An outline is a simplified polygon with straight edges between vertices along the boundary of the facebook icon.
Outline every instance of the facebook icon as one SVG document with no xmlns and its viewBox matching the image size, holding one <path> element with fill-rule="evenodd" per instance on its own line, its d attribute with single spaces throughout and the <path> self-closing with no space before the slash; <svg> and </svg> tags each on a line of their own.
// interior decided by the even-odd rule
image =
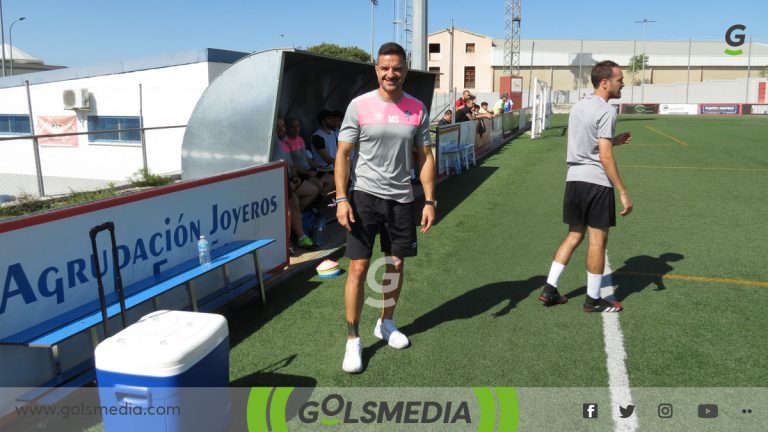
<svg viewBox="0 0 768 432">
<path fill-rule="evenodd" d="M 594 419 L 598 417 L 598 405 L 595 403 L 587 403 L 583 404 L 583 417 L 586 419 Z"/>
</svg>

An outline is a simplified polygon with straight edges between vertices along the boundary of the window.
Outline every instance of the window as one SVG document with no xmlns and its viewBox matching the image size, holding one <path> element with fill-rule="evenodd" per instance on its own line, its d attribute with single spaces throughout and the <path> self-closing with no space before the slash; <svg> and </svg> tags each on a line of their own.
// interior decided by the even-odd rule
<svg viewBox="0 0 768 432">
<path fill-rule="evenodd" d="M 474 53 L 475 51 L 475 44 L 473 43 L 467 43 L 466 45 L 465 52 L 468 53 Z"/>
<path fill-rule="evenodd" d="M 31 134 L 31 127 L 29 115 L 0 115 L 0 134 L 9 134 L 13 135 L 20 134 Z"/>
<path fill-rule="evenodd" d="M 429 67 L 429 72 L 431 72 L 435 74 L 435 88 L 439 88 L 440 86 L 440 67 Z"/>
<path fill-rule="evenodd" d="M 430 43 L 428 47 L 428 60 L 431 61 L 440 61 L 441 57 L 441 45 L 437 43 Z"/>
<path fill-rule="evenodd" d="M 471 88 L 475 88 L 475 66 L 468 66 L 464 68 L 464 88 L 470 89 Z"/>
<path fill-rule="evenodd" d="M 139 117 L 98 116 L 88 116 L 88 132 L 111 131 L 139 128 L 140 126 Z M 139 131 L 126 131 L 124 132 L 89 133 L 89 142 L 116 142 L 139 143 L 141 140 Z"/>
</svg>

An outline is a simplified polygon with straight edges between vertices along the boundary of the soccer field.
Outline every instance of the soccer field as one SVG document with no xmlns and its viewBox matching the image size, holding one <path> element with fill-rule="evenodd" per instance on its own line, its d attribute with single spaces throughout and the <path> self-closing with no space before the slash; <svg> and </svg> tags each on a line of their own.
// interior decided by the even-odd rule
<svg viewBox="0 0 768 432">
<path fill-rule="evenodd" d="M 535 142 L 522 135 L 462 174 L 438 184 L 438 223 L 427 235 L 419 235 L 419 257 L 406 260 L 404 288 L 396 314 L 397 323 L 413 342 L 408 350 L 393 350 L 371 335 L 378 311 L 364 306 L 361 328 L 365 372 L 352 376 L 341 371 L 345 332 L 342 297 L 344 277 L 324 281 L 308 270 L 273 290 L 268 306 L 252 305 L 230 313 L 232 384 L 245 386 L 412 387 L 509 386 L 521 389 L 521 430 L 558 430 L 543 426 L 538 429 L 524 396 L 541 390 L 541 399 L 555 403 L 552 414 L 568 410 L 561 419 L 567 430 L 615 430 L 618 403 L 638 405 L 628 430 L 686 430 L 761 430 L 768 419 L 768 337 L 764 308 L 768 303 L 768 271 L 766 261 L 768 198 L 768 118 L 755 116 L 714 117 L 620 116 L 617 130 L 632 132 L 632 143 L 615 149 L 619 170 L 636 208 L 611 231 L 608 249 L 615 294 L 626 310 L 608 317 L 581 312 L 586 289 L 585 244 L 577 251 L 560 282 L 560 291 L 570 299 L 569 304 L 547 308 L 536 299 L 557 247 L 567 230 L 561 220 L 566 138 L 561 134 L 567 116 L 554 116 L 553 127 Z M 735 428 L 714 423 L 679 423 L 697 419 L 695 403 L 711 402 L 730 387 L 742 392 L 722 402 L 720 420 L 747 421 Z M 590 388 L 601 395 L 601 423 L 582 423 L 582 393 Z M 686 387 L 674 420 L 657 416 L 658 397 Z M 750 419 L 742 419 L 738 396 L 762 406 Z M 339 256 L 340 267 L 348 268 L 348 260 Z"/>
</svg>

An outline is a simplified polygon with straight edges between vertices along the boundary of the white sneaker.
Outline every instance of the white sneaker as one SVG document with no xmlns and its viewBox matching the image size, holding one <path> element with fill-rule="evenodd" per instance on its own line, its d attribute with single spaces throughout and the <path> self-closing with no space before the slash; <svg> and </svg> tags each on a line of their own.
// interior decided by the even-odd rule
<svg viewBox="0 0 768 432">
<path fill-rule="evenodd" d="M 342 367 L 345 372 L 352 373 L 359 373 L 363 370 L 362 355 L 362 349 L 361 340 L 358 336 L 358 338 L 347 340 L 346 344 L 345 355 L 343 361 Z"/>
<path fill-rule="evenodd" d="M 410 343 L 408 338 L 396 328 L 393 320 L 386 320 L 378 319 L 374 329 L 374 334 L 377 338 L 386 340 L 391 347 L 398 349 L 402 349 L 408 347 Z"/>
</svg>

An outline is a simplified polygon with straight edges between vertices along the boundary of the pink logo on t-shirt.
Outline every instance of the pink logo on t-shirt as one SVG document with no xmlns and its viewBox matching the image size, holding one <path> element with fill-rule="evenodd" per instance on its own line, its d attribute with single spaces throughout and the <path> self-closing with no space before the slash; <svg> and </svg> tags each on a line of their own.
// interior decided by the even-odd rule
<svg viewBox="0 0 768 432">
<path fill-rule="evenodd" d="M 360 125 L 385 124 L 394 124 L 415 126 L 419 125 L 424 114 L 422 109 L 423 105 L 420 101 L 406 94 L 396 103 L 384 101 L 376 94 L 374 93 L 368 97 L 361 99 L 357 107 L 358 115 L 358 120 Z"/>
</svg>

